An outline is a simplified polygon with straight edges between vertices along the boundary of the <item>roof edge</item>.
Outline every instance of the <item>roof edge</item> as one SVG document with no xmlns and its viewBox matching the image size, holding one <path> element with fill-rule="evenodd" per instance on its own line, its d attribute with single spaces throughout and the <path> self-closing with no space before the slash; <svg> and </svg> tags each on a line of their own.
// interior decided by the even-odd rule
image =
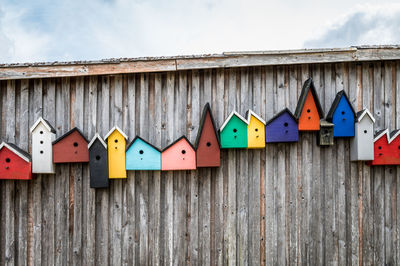
<svg viewBox="0 0 400 266">
<path fill-rule="evenodd" d="M 89 61 L 51 62 L 4 64 L 0 64 L 0 80 L 42 78 L 105 75 L 172 71 L 198 69 L 257 66 L 302 64 L 325 63 L 352 62 L 394 60 L 400 60 L 400 45 L 386 45 L 384 46 L 356 46 L 344 48 L 310 49 L 263 51 L 233 52 L 225 52 L 221 54 L 188 55 L 184 56 L 147 57 L 129 58 L 117 58 Z"/>
</svg>

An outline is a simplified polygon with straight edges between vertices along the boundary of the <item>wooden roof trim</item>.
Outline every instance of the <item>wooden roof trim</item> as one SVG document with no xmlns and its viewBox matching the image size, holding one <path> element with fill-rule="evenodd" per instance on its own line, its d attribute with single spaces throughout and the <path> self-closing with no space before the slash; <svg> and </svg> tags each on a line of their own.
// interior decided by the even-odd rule
<svg viewBox="0 0 400 266">
<path fill-rule="evenodd" d="M 92 139 L 88 145 L 89 150 L 90 148 L 94 143 L 97 140 L 99 140 L 102 145 L 103 145 L 105 149 L 107 149 L 107 145 L 98 133 L 96 133 L 94 137 Z"/>
<path fill-rule="evenodd" d="M 191 56 L 157 57 L 127 58 L 102 60 L 98 61 L 53 62 L 44 63 L 4 64 L 0 66 L 0 80 L 66 77 L 100 75 L 109 75 L 133 73 L 158 72 L 198 69 L 257 66 L 323 63 L 348 62 L 371 61 L 394 60 L 400 60 L 400 46 L 363 46 L 356 47 L 333 49 L 310 49 L 278 51 L 236 52 L 228 52 L 221 54 L 201 55 Z"/>
</svg>

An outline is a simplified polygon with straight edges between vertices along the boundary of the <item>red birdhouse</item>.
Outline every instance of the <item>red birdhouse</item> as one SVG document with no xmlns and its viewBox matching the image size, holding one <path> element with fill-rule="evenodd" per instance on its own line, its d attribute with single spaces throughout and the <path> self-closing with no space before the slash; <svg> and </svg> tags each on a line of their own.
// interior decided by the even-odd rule
<svg viewBox="0 0 400 266">
<path fill-rule="evenodd" d="M 2 142 L 0 146 L 0 179 L 30 180 L 32 179 L 32 167 L 31 158 L 29 154 L 15 145 L 11 143 Z"/>
<path fill-rule="evenodd" d="M 372 165 L 400 165 L 400 130 L 395 130 L 389 134 L 388 128 L 380 131 L 375 134 L 374 143 L 374 160 L 369 163 Z"/>
<path fill-rule="evenodd" d="M 220 167 L 220 144 L 215 124 L 209 102 L 204 107 L 197 136 L 195 144 L 196 150 L 196 161 L 197 167 Z"/>
<path fill-rule="evenodd" d="M 75 127 L 71 130 L 53 142 L 53 163 L 63 163 L 84 162 L 89 162 L 88 140 L 86 138 L 83 134 L 79 129 Z"/>
</svg>

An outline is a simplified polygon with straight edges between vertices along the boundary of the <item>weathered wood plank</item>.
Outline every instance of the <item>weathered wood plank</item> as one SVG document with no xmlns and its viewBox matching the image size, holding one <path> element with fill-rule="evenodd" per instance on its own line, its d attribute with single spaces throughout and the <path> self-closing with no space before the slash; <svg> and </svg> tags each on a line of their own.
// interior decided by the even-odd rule
<svg viewBox="0 0 400 266">
<path fill-rule="evenodd" d="M 173 187 L 174 179 L 173 172 L 169 171 L 164 174 L 165 180 L 165 211 L 164 215 L 165 219 L 164 228 L 164 260 L 163 264 L 173 265 L 174 256 L 177 251 L 174 250 L 174 194 Z M 175 73 L 169 72 L 166 78 L 166 86 L 165 95 L 163 98 L 163 100 L 166 104 L 164 113 L 166 114 L 164 122 L 166 130 L 162 139 L 162 148 L 166 147 L 169 143 L 173 142 L 175 132 L 174 123 L 174 115 L 175 81 Z"/>
<path fill-rule="evenodd" d="M 248 265 L 249 263 L 249 222 L 249 180 L 252 175 L 252 171 L 248 167 L 248 160 L 249 152 L 246 150 L 238 150 L 236 155 L 238 160 L 236 180 L 237 210 L 237 263 L 240 265 Z M 251 89 L 249 85 L 251 76 L 250 69 L 246 68 L 236 70 L 240 80 L 240 84 L 236 89 L 240 97 L 237 103 L 237 111 L 244 117 L 247 108 L 250 108 L 249 103 L 249 96 Z M 232 177 L 228 182 L 235 182 Z"/>
<path fill-rule="evenodd" d="M 28 236 L 27 232 L 28 228 L 28 222 L 27 218 L 28 210 L 28 182 L 16 182 L 16 189 L 17 193 L 15 197 L 17 214 L 16 221 L 17 227 L 16 234 L 17 238 L 16 241 L 17 259 L 16 264 L 21 265 L 27 265 L 27 248 Z M 27 151 L 29 150 L 29 135 L 25 133 L 29 131 L 29 80 L 24 80 L 20 82 L 19 109 L 19 117 L 15 117 L 19 123 L 16 129 L 18 130 L 19 134 L 17 144 L 23 149 Z M 51 183 L 49 188 L 52 188 Z M 51 245 L 51 242 L 48 244 Z M 53 188 L 54 191 L 54 185 Z"/>
<path fill-rule="evenodd" d="M 272 265 L 276 264 L 277 258 L 277 243 L 276 226 L 275 228 L 276 221 L 274 217 L 275 213 L 274 206 L 275 206 L 274 189 L 274 155 L 276 151 L 276 145 L 267 145 L 265 153 L 265 170 L 266 174 L 265 191 L 266 198 L 265 217 L 265 230 L 266 244 L 265 251 L 266 265 Z M 272 100 L 274 97 L 275 88 L 273 68 L 271 67 L 266 67 L 265 72 L 265 79 L 266 99 Z M 265 114 L 267 120 L 271 119 L 274 115 L 274 104 L 265 104 Z"/>
<path fill-rule="evenodd" d="M 392 207 L 393 200 L 393 196 L 394 178 L 396 167 L 385 167 L 383 181 L 384 185 L 383 189 L 384 205 L 384 221 L 383 225 L 384 235 L 384 264 L 394 264 L 394 258 L 393 254 L 394 250 L 393 241 L 393 205 Z M 385 62 L 382 67 L 382 79 L 384 87 L 384 116 L 385 126 L 394 129 L 395 123 L 395 112 L 392 112 L 393 108 L 393 99 L 395 99 L 395 93 L 392 74 L 393 74 L 392 66 L 392 62 Z"/>
<path fill-rule="evenodd" d="M 149 232 L 148 224 L 150 219 L 149 214 L 149 206 L 148 183 L 149 175 L 147 171 L 140 171 L 138 176 L 139 178 L 137 182 L 139 194 L 138 193 L 139 215 L 139 230 L 140 244 L 139 263 L 142 265 L 148 264 L 148 256 L 149 248 L 148 244 Z M 149 95 L 148 93 L 149 79 L 148 81 L 149 76 L 146 74 L 140 74 L 140 83 L 139 114 L 139 121 L 140 125 L 139 132 L 143 138 L 148 139 L 149 125 L 147 108 L 148 106 L 148 99 Z"/>
<path fill-rule="evenodd" d="M 223 254 L 224 246 L 224 207 L 225 209 L 224 200 L 224 183 L 223 174 L 226 165 L 224 159 L 227 153 L 221 152 L 221 167 L 212 170 L 212 186 L 213 190 L 212 195 L 212 203 L 211 210 L 214 210 L 214 233 L 211 233 L 211 237 L 214 237 L 214 241 L 210 245 L 214 244 L 210 251 L 214 252 L 214 256 L 212 256 L 211 261 L 214 265 L 222 265 L 224 260 L 223 261 L 224 252 Z M 213 85 L 213 103 L 212 108 L 217 128 L 223 123 L 224 119 L 224 102 L 224 88 L 225 72 L 220 69 L 215 71 L 215 88 Z"/>
<path fill-rule="evenodd" d="M 238 151 L 230 149 L 228 153 L 227 171 L 224 175 L 224 195 L 224 200 L 227 206 L 225 220 L 224 236 L 226 243 L 224 246 L 224 264 L 229 265 L 237 265 L 237 245 L 236 241 L 237 229 L 237 216 L 236 191 L 237 169 L 237 165 L 236 163 Z M 237 84 L 237 73 L 235 69 L 229 69 L 229 82 L 225 83 L 228 88 L 225 87 L 228 99 L 228 113 L 237 108 L 236 96 Z"/>
<path fill-rule="evenodd" d="M 151 200 L 151 230 L 152 246 L 149 248 L 152 249 L 152 257 L 150 263 L 152 265 L 160 265 L 161 242 L 160 233 L 160 228 L 162 216 L 161 215 L 161 171 L 153 171 L 152 181 L 150 185 L 149 197 Z M 150 90 L 149 117 L 149 124 L 153 124 L 155 126 L 149 128 L 149 141 L 158 147 L 161 147 L 161 124 L 162 104 L 161 102 L 162 86 L 161 74 L 156 74 L 153 76 L 154 90 Z"/>
<path fill-rule="evenodd" d="M 4 204 L 5 212 L 5 225 L 6 229 L 4 233 L 5 233 L 5 265 L 14 265 L 16 261 L 15 239 L 14 235 L 15 225 L 15 205 L 14 201 L 15 189 L 15 182 L 12 180 L 6 180 L 5 183 L 5 191 L 4 196 L 5 206 Z M 6 114 L 4 118 L 6 130 L 5 131 L 5 139 L 10 142 L 15 143 L 15 126 L 16 108 L 15 81 L 11 80 L 7 81 L 7 85 L 6 89 L 7 91 Z"/>
<path fill-rule="evenodd" d="M 56 205 L 55 209 L 56 211 L 55 218 L 57 227 L 56 230 L 56 245 L 55 264 L 60 265 L 68 264 L 69 245 L 70 241 L 69 232 L 69 180 L 70 168 L 68 164 L 63 165 L 58 165 L 56 168 L 56 187 L 55 196 Z M 57 83 L 56 92 L 56 121 L 57 137 L 61 136 L 69 130 L 70 118 L 70 79 L 64 78 Z"/>
<path fill-rule="evenodd" d="M 90 178 L 88 178 L 89 171 L 87 166 L 83 168 L 83 200 L 84 204 L 83 209 L 83 228 L 84 228 L 82 260 L 82 265 L 95 265 L 95 237 L 96 223 L 95 219 L 96 215 L 96 190 L 90 188 Z M 97 102 L 98 100 L 98 77 L 91 77 L 86 79 L 84 103 L 87 101 L 88 104 L 84 104 L 85 112 L 84 122 L 87 124 L 85 132 L 87 136 L 89 140 L 98 132 L 97 121 L 99 118 L 97 114 L 98 106 Z"/>
<path fill-rule="evenodd" d="M 270 65 L 309 64 L 320 63 L 392 60 L 396 60 L 400 59 L 400 51 L 399 47 L 372 47 L 362 48 L 352 47 L 343 49 L 315 49 L 284 51 L 246 52 L 229 52 L 218 55 L 188 56 L 183 56 L 156 58 L 146 58 L 122 59 L 87 62 L 68 62 L 64 63 L 60 62 L 33 64 L 26 64 L 4 65 L 0 66 L 0 80 L 13 79 L 42 78 L 57 77 L 67 77 L 97 75 L 106 75 L 130 73 L 138 73 L 183 70 L 229 67 L 242 67 Z"/>
<path fill-rule="evenodd" d="M 55 234 L 56 230 L 55 217 L 55 181 L 56 175 L 46 175 L 42 180 L 43 183 L 42 188 L 42 202 L 43 210 L 42 217 L 43 221 L 42 230 L 42 244 L 43 248 L 42 257 L 42 263 L 45 265 L 55 265 Z M 55 126 L 56 124 L 56 81 L 53 79 L 51 79 L 46 82 L 47 84 L 45 92 L 43 94 L 43 100 L 46 104 L 43 105 L 43 115 L 45 119 Z"/>
<path fill-rule="evenodd" d="M 201 264 L 199 253 L 201 253 L 199 240 L 201 241 L 199 236 L 200 232 L 199 221 L 199 198 L 201 197 L 199 194 L 201 188 L 199 188 L 201 180 L 204 176 L 200 175 L 205 172 L 200 169 L 197 171 L 190 171 L 189 182 L 188 187 L 189 185 L 190 192 L 188 196 L 188 212 L 187 212 L 189 232 L 188 263 L 195 265 L 198 263 Z M 191 74 L 191 86 L 188 90 L 188 114 L 187 116 L 189 128 L 188 139 L 193 143 L 195 142 L 197 133 L 199 128 L 200 116 L 200 75 L 199 71 L 193 71 Z"/>
<path fill-rule="evenodd" d="M 105 262 L 109 263 L 109 190 L 104 190 L 100 189 L 96 194 L 96 201 L 100 203 L 96 205 L 96 227 L 95 240 L 96 238 L 95 247 L 96 260 L 95 264 L 98 265 Z M 98 129 L 101 136 L 105 136 L 110 128 L 110 112 L 109 114 L 110 106 L 110 78 L 106 76 L 100 78 L 101 84 L 101 90 L 98 92 L 101 93 L 101 98 L 98 99 L 100 113 L 99 116 L 101 120 L 101 123 Z"/>
<path fill-rule="evenodd" d="M 374 224 L 373 222 L 374 238 L 373 250 L 374 254 L 374 263 L 379 264 L 384 264 L 384 227 L 384 167 L 373 167 L 373 174 L 372 184 L 373 190 L 373 214 Z M 385 109 L 381 107 L 384 100 L 384 87 L 382 79 L 382 67 L 381 63 L 374 63 L 373 74 L 374 98 L 373 113 L 376 121 L 374 127 L 375 131 L 385 127 L 384 114 Z"/>
<path fill-rule="evenodd" d="M 288 211 L 286 219 L 288 219 L 289 224 L 287 229 L 289 232 L 288 243 L 289 247 L 289 251 L 287 255 L 290 262 L 296 265 L 297 263 L 297 255 L 298 249 L 297 242 L 298 244 L 297 235 L 298 222 L 297 219 L 297 210 L 298 206 L 297 197 L 298 184 L 297 182 L 299 177 L 297 173 L 297 151 L 298 143 L 293 143 L 295 144 L 290 145 L 290 152 L 287 154 L 290 165 L 289 164 L 290 177 L 289 184 L 287 189 L 288 193 L 287 197 L 289 201 Z M 289 101 L 288 108 L 293 112 L 296 107 L 298 99 L 297 92 L 297 82 L 298 84 L 297 67 L 295 66 L 290 66 L 289 69 L 288 85 L 289 93 Z"/>
<path fill-rule="evenodd" d="M 348 235 L 348 242 L 351 248 L 349 248 L 349 261 L 353 265 L 360 265 L 360 244 L 359 240 L 360 236 L 359 227 L 359 203 L 360 197 L 359 192 L 360 184 L 362 177 L 360 173 L 360 169 L 361 165 L 354 163 L 350 163 L 350 174 L 347 178 L 350 187 L 348 192 L 350 204 L 350 215 L 348 215 L 348 227 L 346 228 L 351 228 L 350 232 Z M 350 64 L 349 69 L 349 91 L 348 95 L 351 102 L 356 112 L 363 109 L 361 105 L 362 101 L 362 96 L 361 94 L 362 90 L 361 85 L 362 87 L 361 65 Z M 356 176 L 358 178 L 351 178 Z"/>
</svg>

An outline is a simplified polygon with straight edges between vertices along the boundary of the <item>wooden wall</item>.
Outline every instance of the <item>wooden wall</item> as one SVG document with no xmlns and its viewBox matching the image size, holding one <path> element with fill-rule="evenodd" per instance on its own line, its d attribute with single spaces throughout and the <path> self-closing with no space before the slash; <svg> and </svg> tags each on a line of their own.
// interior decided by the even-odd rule
<svg viewBox="0 0 400 266">
<path fill-rule="evenodd" d="M 130 172 L 127 180 L 111 180 L 109 189 L 90 190 L 87 164 L 73 164 L 57 165 L 57 175 L 39 175 L 32 181 L 0 181 L 0 264 L 69 265 L 171 264 L 264 265 L 306 264 L 315 265 L 400 264 L 400 167 L 370 167 L 362 163 L 349 163 L 349 140 L 337 140 L 335 146 L 328 148 L 316 147 L 316 134 L 302 133 L 297 144 L 268 144 L 265 150 L 223 150 L 221 168 L 177 172 Z M 391 129 L 400 128 L 400 62 L 380 62 L 323 64 L 202 70 L 148 74 L 6 81 L 0 82 L 1 138 L 16 143 L 24 149 L 31 149 L 29 127 L 42 115 L 56 127 L 58 137 L 76 125 L 91 139 L 97 130 L 102 136 L 114 125 L 121 127 L 131 139 L 137 134 L 163 148 L 184 133 L 194 142 L 197 132 L 202 108 L 206 102 L 210 102 L 218 126 L 234 108 L 243 115 L 249 107 L 267 120 L 287 105 L 293 112 L 303 83 L 309 76 L 313 77 L 323 108 L 327 112 L 338 90 L 345 89 L 357 111 L 368 106 L 376 118 L 376 130 L 386 127 Z"/>
</svg>

